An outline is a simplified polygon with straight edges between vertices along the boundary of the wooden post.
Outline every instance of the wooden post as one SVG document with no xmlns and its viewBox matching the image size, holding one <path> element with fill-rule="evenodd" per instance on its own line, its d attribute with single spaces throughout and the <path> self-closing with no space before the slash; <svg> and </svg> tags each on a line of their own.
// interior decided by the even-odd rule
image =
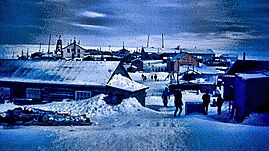
<svg viewBox="0 0 269 151">
<path fill-rule="evenodd" d="M 48 57 L 50 53 L 50 47 L 51 35 L 49 35 L 49 39 L 48 50 Z"/>
<path fill-rule="evenodd" d="M 162 48 L 164 48 L 164 36 L 162 32 Z"/>
<path fill-rule="evenodd" d="M 149 47 L 149 39 L 150 33 L 148 36 L 147 43 L 147 47 Z"/>
</svg>

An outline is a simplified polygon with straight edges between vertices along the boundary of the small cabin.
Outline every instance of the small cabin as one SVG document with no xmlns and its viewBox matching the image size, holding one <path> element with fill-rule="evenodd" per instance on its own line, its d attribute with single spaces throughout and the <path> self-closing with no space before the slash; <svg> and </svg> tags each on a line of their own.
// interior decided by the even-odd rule
<svg viewBox="0 0 269 151">
<path fill-rule="evenodd" d="M 242 117 L 252 112 L 263 112 L 265 111 L 269 112 L 268 105 L 269 107 L 268 100 L 269 96 L 268 95 L 269 89 L 268 85 L 269 75 L 269 61 L 253 60 L 236 60 L 234 64 L 229 68 L 225 75 L 223 79 L 224 85 L 224 99 L 228 101 L 234 101 L 235 105 L 239 111 L 238 113 Z"/>
<path fill-rule="evenodd" d="M 211 49 L 199 49 L 195 48 L 193 49 L 181 49 L 181 52 L 188 52 L 188 54 L 189 54 L 195 59 L 199 62 L 201 63 L 208 64 L 206 63 L 210 60 L 214 60 L 213 59 L 215 56 L 215 54 L 213 50 Z"/>
<path fill-rule="evenodd" d="M 131 62 L 131 66 L 135 66 L 137 71 L 143 71 L 143 61 L 138 59 L 136 59 Z"/>
<path fill-rule="evenodd" d="M 234 104 L 238 111 L 237 111 L 239 118 L 243 118 L 244 117 L 250 113 L 254 112 L 258 113 L 269 112 L 269 71 L 265 72 L 263 72 L 251 74 L 247 74 L 245 73 L 241 74 L 237 74 L 234 81 Z"/>
<path fill-rule="evenodd" d="M 193 58 L 192 56 L 185 52 L 183 53 L 184 52 L 180 53 L 175 56 L 170 60 L 168 60 L 167 67 L 168 71 L 179 71 L 179 66 L 183 65 L 194 66 L 198 66 L 198 62 L 194 59 Z"/>
<path fill-rule="evenodd" d="M 160 55 L 156 53 L 150 53 L 148 56 L 148 60 L 161 60 L 162 59 Z"/>
</svg>

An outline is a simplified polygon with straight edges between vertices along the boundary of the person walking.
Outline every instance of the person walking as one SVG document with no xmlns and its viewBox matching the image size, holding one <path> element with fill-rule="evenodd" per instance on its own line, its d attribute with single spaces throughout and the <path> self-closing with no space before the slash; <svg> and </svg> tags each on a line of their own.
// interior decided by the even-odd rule
<svg viewBox="0 0 269 151">
<path fill-rule="evenodd" d="M 217 111 L 219 116 L 221 113 L 221 108 L 223 104 L 223 100 L 220 93 L 219 95 L 218 93 L 217 103 L 216 101 L 217 107 Z"/>
<path fill-rule="evenodd" d="M 207 89 L 206 92 L 202 97 L 203 101 L 203 103 L 204 115 L 207 115 L 208 113 L 208 107 L 210 103 L 210 97 L 209 92 Z"/>
<path fill-rule="evenodd" d="M 141 77 L 144 82 L 144 77 L 145 77 L 143 73 L 141 76 Z"/>
<path fill-rule="evenodd" d="M 170 95 L 167 87 L 165 87 L 165 89 L 162 94 L 162 96 L 164 107 L 167 107 L 168 101 L 169 98 L 170 100 Z"/>
<path fill-rule="evenodd" d="M 182 110 L 182 104 L 183 106 L 182 98 L 182 94 L 180 89 L 176 89 L 178 90 L 175 90 L 175 95 L 174 93 L 175 98 L 174 103 L 176 108 L 174 114 L 174 116 L 175 118 L 178 111 L 178 107 L 180 110 L 178 116 L 180 117 Z"/>
<path fill-rule="evenodd" d="M 157 81 L 157 74 L 155 74 L 154 77 L 155 81 Z"/>
</svg>

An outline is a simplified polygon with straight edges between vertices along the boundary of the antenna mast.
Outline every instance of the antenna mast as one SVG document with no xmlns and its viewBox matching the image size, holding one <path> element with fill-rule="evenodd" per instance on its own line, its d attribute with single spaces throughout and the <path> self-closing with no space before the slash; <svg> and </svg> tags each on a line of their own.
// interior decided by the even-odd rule
<svg viewBox="0 0 269 151">
<path fill-rule="evenodd" d="M 147 43 L 147 47 L 149 47 L 149 39 L 150 33 L 148 36 Z"/>
<path fill-rule="evenodd" d="M 164 48 L 164 34 L 162 32 L 162 48 Z"/>
<path fill-rule="evenodd" d="M 49 35 L 49 39 L 48 50 L 48 57 L 50 53 L 50 47 L 51 35 Z"/>
</svg>

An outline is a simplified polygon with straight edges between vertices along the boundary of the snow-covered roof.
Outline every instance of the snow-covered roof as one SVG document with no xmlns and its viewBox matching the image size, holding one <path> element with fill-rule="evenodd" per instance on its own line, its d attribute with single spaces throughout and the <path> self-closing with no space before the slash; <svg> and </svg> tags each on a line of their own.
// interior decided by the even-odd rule
<svg viewBox="0 0 269 151">
<path fill-rule="evenodd" d="M 233 75 L 231 74 L 240 73 L 253 73 L 262 72 L 260 71 L 264 72 L 269 71 L 269 61 L 255 60 L 236 60 L 234 64 L 227 70 L 226 74 Z"/>
<path fill-rule="evenodd" d="M 182 52 L 176 55 L 176 56 L 171 59 L 172 60 L 174 61 L 179 59 L 185 55 L 185 53 L 182 53 Z"/>
<path fill-rule="evenodd" d="M 252 79 L 265 78 L 269 78 L 269 75 L 268 75 L 264 73 L 258 73 L 250 74 L 244 73 L 240 73 L 236 75 L 240 77 L 241 77 L 246 80 L 248 79 Z"/>
<path fill-rule="evenodd" d="M 164 53 L 180 53 L 181 51 L 175 48 L 157 48 L 147 47 L 143 49 L 145 50 L 143 51 L 150 53 L 161 53 L 159 54 Z"/>
<path fill-rule="evenodd" d="M 182 50 L 182 52 L 187 52 L 191 54 L 215 54 L 213 50 L 211 49 L 195 49 L 197 48 L 191 49 L 187 49 L 185 48 L 180 50 Z"/>
<path fill-rule="evenodd" d="M 100 86 L 105 86 L 111 77 L 113 73 L 118 66 L 120 62 L 118 61 L 79 61 L 51 60 L 0 60 L 0 81 L 26 82 L 33 83 L 61 84 L 89 85 Z"/>
<path fill-rule="evenodd" d="M 215 54 L 213 50 L 211 49 L 201 49 L 193 48 L 195 49 L 179 48 L 156 48 L 148 47 L 143 49 L 145 50 L 143 51 L 150 53 L 174 53 L 187 52 L 191 54 Z"/>
<path fill-rule="evenodd" d="M 65 49 L 72 45 L 80 48 L 81 49 L 86 50 L 86 49 L 79 45 L 75 42 L 71 43 L 63 48 L 61 49 Z"/>
<path fill-rule="evenodd" d="M 129 78 L 125 77 L 120 74 L 115 74 L 117 75 L 114 75 L 107 85 L 111 87 L 117 88 L 133 92 L 136 91 L 144 89 L 146 89 L 149 87 L 144 85 L 131 80 Z"/>
</svg>

